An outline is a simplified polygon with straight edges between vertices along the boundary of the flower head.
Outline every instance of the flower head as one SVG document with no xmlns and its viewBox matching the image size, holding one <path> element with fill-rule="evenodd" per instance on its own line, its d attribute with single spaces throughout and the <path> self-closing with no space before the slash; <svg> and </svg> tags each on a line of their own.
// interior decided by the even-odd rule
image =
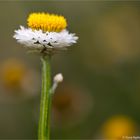
<svg viewBox="0 0 140 140">
<path fill-rule="evenodd" d="M 67 24 L 66 20 L 63 16 L 53 15 L 55 14 L 41 13 L 33 13 L 29 15 L 28 20 L 27 18 L 29 28 L 26 28 L 22 26 L 20 26 L 20 29 L 16 30 L 15 31 L 14 38 L 17 39 L 18 42 L 22 44 L 27 48 L 32 50 L 36 50 L 42 53 L 47 53 L 51 54 L 57 51 L 65 50 L 70 46 L 76 42 L 78 38 L 75 34 L 69 33 L 66 29 Z"/>
</svg>

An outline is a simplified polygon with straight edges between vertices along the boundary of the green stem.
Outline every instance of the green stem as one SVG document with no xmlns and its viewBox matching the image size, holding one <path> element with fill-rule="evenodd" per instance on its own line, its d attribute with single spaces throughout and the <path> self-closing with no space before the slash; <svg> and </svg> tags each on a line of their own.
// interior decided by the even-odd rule
<svg viewBox="0 0 140 140">
<path fill-rule="evenodd" d="M 42 91 L 41 96 L 40 111 L 39 128 L 38 135 L 38 139 L 41 140 L 49 140 L 50 138 L 50 118 L 51 98 L 50 92 L 51 84 L 51 74 L 50 61 L 50 57 L 48 56 L 44 57 L 41 57 L 42 65 Z"/>
</svg>

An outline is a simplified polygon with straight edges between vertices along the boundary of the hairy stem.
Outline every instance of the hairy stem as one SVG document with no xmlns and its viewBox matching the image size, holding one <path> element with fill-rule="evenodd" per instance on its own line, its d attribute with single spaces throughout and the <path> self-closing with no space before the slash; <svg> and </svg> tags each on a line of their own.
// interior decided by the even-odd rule
<svg viewBox="0 0 140 140">
<path fill-rule="evenodd" d="M 50 116 L 51 110 L 50 112 L 51 104 L 51 96 L 50 92 L 51 84 L 51 73 L 50 62 L 50 58 L 51 57 L 47 56 L 42 57 L 44 56 L 41 57 L 42 67 L 42 91 L 41 95 L 40 112 L 39 124 L 38 135 L 38 139 L 41 140 L 49 140 L 50 138 Z"/>
</svg>

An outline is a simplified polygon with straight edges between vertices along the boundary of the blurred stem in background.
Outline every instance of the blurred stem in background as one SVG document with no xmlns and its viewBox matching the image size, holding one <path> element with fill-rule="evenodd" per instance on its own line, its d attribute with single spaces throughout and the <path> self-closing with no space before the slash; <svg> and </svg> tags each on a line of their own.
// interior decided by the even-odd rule
<svg viewBox="0 0 140 140">
<path fill-rule="evenodd" d="M 51 97 L 50 91 L 51 85 L 51 74 L 50 57 L 48 56 L 43 56 L 41 57 L 42 67 L 42 91 L 41 95 L 40 112 L 39 124 L 38 135 L 38 139 L 41 140 L 49 140 L 50 134 L 50 117 Z"/>
</svg>

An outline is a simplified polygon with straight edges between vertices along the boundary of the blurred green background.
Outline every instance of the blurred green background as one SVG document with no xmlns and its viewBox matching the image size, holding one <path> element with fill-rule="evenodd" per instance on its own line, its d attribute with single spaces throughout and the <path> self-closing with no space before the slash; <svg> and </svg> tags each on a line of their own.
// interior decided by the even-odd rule
<svg viewBox="0 0 140 140">
<path fill-rule="evenodd" d="M 60 14 L 64 15 L 68 22 L 68 30 L 77 34 L 79 37 L 78 43 L 71 47 L 71 49 L 67 52 L 55 55 L 52 60 L 52 77 L 59 72 L 63 73 L 64 77 L 64 82 L 59 86 L 53 99 L 51 130 L 51 139 L 88 139 L 111 138 L 118 139 L 124 136 L 140 136 L 140 49 L 140 2 L 96 1 L 66 1 L 62 0 L 54 1 L 29 1 L 0 1 L 0 64 L 0 139 L 37 139 L 37 132 L 39 112 L 41 73 L 41 67 L 39 55 L 34 54 L 27 54 L 25 49 L 13 39 L 14 30 L 19 28 L 19 25 L 27 26 L 26 20 L 30 12 L 46 12 Z"/>
</svg>

